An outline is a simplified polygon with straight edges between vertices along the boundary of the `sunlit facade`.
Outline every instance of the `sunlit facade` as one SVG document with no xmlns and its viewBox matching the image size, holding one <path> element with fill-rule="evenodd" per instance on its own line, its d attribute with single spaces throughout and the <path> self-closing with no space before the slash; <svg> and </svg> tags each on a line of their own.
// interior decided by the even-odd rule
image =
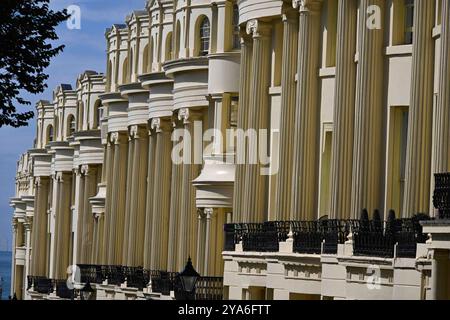
<svg viewBox="0 0 450 320">
<path fill-rule="evenodd" d="M 74 87 L 63 84 L 55 89 L 52 100 L 37 103 L 37 129 L 34 148 L 26 152 L 18 163 L 16 196 L 10 201 L 14 209 L 13 281 L 11 290 L 21 299 L 60 299 L 78 296 L 65 285 L 76 264 L 82 276 L 74 282 L 93 285 L 96 299 L 173 299 L 176 295 L 175 275 L 182 270 L 190 256 L 201 277 L 196 290 L 209 297 L 228 299 L 450 299 L 449 251 L 450 247 L 450 226 L 433 195 L 436 188 L 434 174 L 450 172 L 450 5 L 447 0 L 310 0 L 299 1 L 211 0 L 172 1 L 148 0 L 145 9 L 132 12 L 123 24 L 117 24 L 106 30 L 106 75 L 87 70 L 79 76 Z M 269 131 L 269 138 L 255 148 L 259 162 L 237 161 L 240 141 L 226 133 L 247 130 Z M 173 150 L 179 149 L 193 161 L 179 163 L 173 160 Z M 199 133 L 211 132 L 198 144 L 188 142 Z M 244 154 L 251 159 L 251 146 Z"/>
</svg>

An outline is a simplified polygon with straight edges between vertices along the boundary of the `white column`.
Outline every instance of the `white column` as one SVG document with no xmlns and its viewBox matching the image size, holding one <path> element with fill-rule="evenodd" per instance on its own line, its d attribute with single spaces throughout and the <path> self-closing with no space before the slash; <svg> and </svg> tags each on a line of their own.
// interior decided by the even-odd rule
<svg viewBox="0 0 450 320">
<path fill-rule="evenodd" d="M 446 0 L 440 0 L 442 4 L 441 33 L 440 41 L 441 41 L 440 61 L 439 90 L 439 94 L 437 108 L 435 118 L 436 124 L 432 126 L 436 128 L 435 157 L 435 163 L 434 168 L 437 173 L 444 173 L 450 171 L 450 86 L 450 5 L 450 1 Z"/>
<path fill-rule="evenodd" d="M 132 169 L 131 185 L 127 188 L 131 190 L 130 198 L 131 202 L 130 207 L 128 236 L 127 261 L 127 266 L 142 266 L 144 259 L 145 224 L 146 208 L 146 195 L 148 162 L 148 131 L 146 127 L 133 126 L 130 130 L 130 134 L 134 142 L 134 150 Z"/>
<path fill-rule="evenodd" d="M 431 171 L 432 133 L 433 109 L 434 65 L 435 54 L 434 41 L 432 34 L 434 23 L 435 1 L 423 0 L 416 0 L 414 4 L 414 25 L 413 44 L 411 98 L 409 112 L 406 166 L 405 196 L 403 210 L 403 217 L 408 217 L 418 213 L 425 213 L 429 211 Z M 445 60 L 449 57 L 441 57 Z"/>
<path fill-rule="evenodd" d="M 26 217 L 26 222 L 25 220 L 24 226 L 26 234 L 26 238 L 25 257 L 25 264 L 24 273 L 23 277 L 24 277 L 22 284 L 23 284 L 23 296 L 27 299 L 28 299 L 27 290 L 27 278 L 30 274 L 30 260 L 31 256 L 30 252 L 31 246 L 31 235 L 33 223 L 33 218 L 31 217 Z"/>
<path fill-rule="evenodd" d="M 296 89 L 295 77 L 297 68 L 298 30 L 298 14 L 293 10 L 289 10 L 284 13 L 282 17 L 283 23 L 283 43 L 281 81 L 281 110 L 279 166 L 279 170 L 277 178 L 277 195 L 276 197 L 275 216 L 277 220 L 290 220 L 291 201 L 292 167 L 292 163 L 294 140 L 293 142 L 295 123 Z"/>
<path fill-rule="evenodd" d="M 83 212 L 84 216 L 83 218 L 82 241 L 82 257 L 85 262 L 84 263 L 90 264 L 93 246 L 94 218 L 89 200 L 91 197 L 95 196 L 96 192 L 97 180 L 97 168 L 92 165 L 88 166 L 86 165 L 81 168 L 84 178 L 84 205 Z"/>
<path fill-rule="evenodd" d="M 124 238 L 125 199 L 126 197 L 126 179 L 127 157 L 127 139 L 126 134 L 117 132 L 112 134 L 112 141 L 114 145 L 114 158 L 112 186 L 112 194 L 110 199 L 111 203 L 111 215 L 109 235 L 108 265 L 121 265 L 123 256 L 122 254 Z"/>
<path fill-rule="evenodd" d="M 250 91 L 251 73 L 251 67 L 253 43 L 252 39 L 243 31 L 241 37 L 241 50 L 240 73 L 240 89 L 239 96 L 238 119 L 237 118 L 238 125 L 238 129 L 247 130 L 247 123 L 249 104 Z M 246 159 L 245 152 L 241 154 L 236 154 L 236 165 L 233 200 L 233 221 L 238 222 L 244 222 L 243 209 L 243 202 L 245 183 L 245 165 L 244 160 Z M 240 145 L 238 140 L 237 148 L 239 151 Z M 240 160 L 238 157 L 244 157 Z"/>
<path fill-rule="evenodd" d="M 171 122 L 167 119 L 156 118 L 152 120 L 152 128 L 156 134 L 156 145 L 154 175 L 154 179 L 157 183 L 157 187 L 153 191 L 153 212 L 151 249 L 152 255 L 152 269 L 161 270 L 167 270 L 168 250 L 169 227 L 170 209 L 170 178 L 172 169 L 171 156 Z"/>
<path fill-rule="evenodd" d="M 268 125 L 269 109 L 269 100 L 268 89 L 270 85 L 271 51 L 271 25 L 257 20 L 252 20 L 247 23 L 247 33 L 252 35 L 253 39 L 253 51 L 251 67 L 252 73 L 250 83 L 250 93 L 248 108 L 247 128 L 251 130 L 255 130 L 258 136 L 260 129 L 267 129 Z M 261 171 L 262 166 L 259 163 L 257 142 L 254 148 L 249 148 L 249 155 L 245 169 L 245 186 L 243 191 L 244 195 L 242 208 L 243 208 L 242 216 L 246 222 L 261 222 L 267 217 L 267 176 L 262 176 Z"/>
<path fill-rule="evenodd" d="M 196 238 L 195 234 L 197 222 L 195 199 L 195 194 L 196 190 L 192 184 L 192 181 L 197 178 L 200 172 L 200 165 L 194 163 L 195 153 L 200 151 L 195 148 L 195 139 L 202 139 L 194 136 L 194 123 L 201 120 L 201 113 L 186 108 L 179 111 L 179 119 L 183 120 L 185 133 L 183 140 L 184 146 L 183 152 L 191 152 L 190 163 L 183 163 L 182 168 L 181 202 L 180 211 L 180 218 L 178 226 L 179 240 L 179 248 L 177 260 L 177 266 L 180 271 L 184 267 L 189 256 L 196 257 Z M 203 156 L 199 154 L 197 156 L 200 160 Z M 198 260 L 194 265 L 199 264 Z M 190 139 L 187 138 L 189 135 Z"/>
<path fill-rule="evenodd" d="M 295 118 L 293 171 L 291 219 L 311 220 L 316 218 L 318 197 L 319 150 L 320 106 L 318 96 L 319 80 L 318 76 L 320 49 L 320 36 L 321 2 L 313 0 L 309 1 L 298 1 L 293 1 L 294 7 L 299 9 L 299 18 L 297 84 L 297 104 Z"/>
<path fill-rule="evenodd" d="M 15 285 L 16 281 L 15 277 L 16 277 L 15 273 L 16 261 L 16 256 L 15 258 L 17 246 L 16 243 L 17 229 L 18 223 L 16 218 L 13 218 L 12 227 L 12 254 L 11 275 L 11 286 L 10 290 L 11 296 L 13 296 L 15 292 Z"/>
<path fill-rule="evenodd" d="M 76 203 L 77 225 L 77 230 L 75 238 L 75 244 L 74 248 L 75 256 L 74 263 L 77 264 L 77 263 L 84 264 L 86 263 L 82 257 L 83 237 L 84 203 L 84 194 L 85 186 L 84 188 L 85 177 L 82 175 L 81 170 L 76 170 Z"/>
<path fill-rule="evenodd" d="M 371 29 L 367 27 L 367 22 L 369 6 L 375 5 L 381 8 L 382 27 L 384 26 L 385 0 L 360 0 L 359 4 L 358 45 L 358 58 L 356 88 L 355 130 L 354 135 L 352 182 L 352 197 L 351 210 L 352 218 L 359 218 L 362 208 L 372 212 L 376 209 L 383 209 L 382 172 L 384 159 L 382 145 L 382 139 L 384 134 L 382 125 L 384 105 L 383 85 L 384 85 L 383 71 L 385 67 L 383 59 L 383 41 L 384 29 Z"/>
<path fill-rule="evenodd" d="M 69 259 L 70 229 L 70 205 L 72 181 L 72 173 L 66 172 L 59 172 L 57 175 L 58 185 L 59 183 L 56 217 L 56 229 L 55 227 L 56 236 L 55 265 L 54 275 L 53 279 L 58 280 L 66 279 L 67 275 L 67 269 L 69 266 L 70 257 Z"/>
<path fill-rule="evenodd" d="M 204 261 L 203 274 L 208 275 L 209 275 L 210 271 L 211 261 L 210 262 L 211 253 L 210 255 L 211 245 L 210 240 L 212 229 L 211 224 L 211 220 L 212 220 L 215 213 L 213 208 L 207 208 L 204 210 L 206 221 L 205 239 L 204 250 Z"/>
<path fill-rule="evenodd" d="M 147 189 L 146 206 L 145 229 L 145 243 L 147 244 L 144 251 L 144 268 L 153 268 L 151 263 L 153 254 L 152 250 L 153 214 L 153 203 L 155 184 L 154 185 L 155 177 L 155 161 L 156 135 L 152 129 L 150 128 L 148 140 L 148 157 L 147 180 Z"/>
<path fill-rule="evenodd" d="M 114 156 L 114 151 L 110 137 L 109 136 L 106 148 L 106 163 L 103 168 L 105 172 L 106 192 L 105 203 L 104 226 L 103 230 L 102 239 L 103 247 L 99 248 L 100 255 L 99 260 L 101 264 L 105 265 L 109 263 L 108 257 L 110 244 L 109 239 L 110 231 L 112 227 L 112 209 L 111 205 L 112 199 L 113 168 Z"/>
<path fill-rule="evenodd" d="M 331 210 L 330 217 L 336 219 L 341 219 L 350 218 L 351 212 L 351 204 L 352 170 L 355 114 L 356 70 L 356 64 L 354 60 L 354 55 L 356 50 L 357 12 L 358 3 L 357 0 L 338 1 L 337 46 L 334 113 L 333 148 L 331 166 Z"/>
</svg>

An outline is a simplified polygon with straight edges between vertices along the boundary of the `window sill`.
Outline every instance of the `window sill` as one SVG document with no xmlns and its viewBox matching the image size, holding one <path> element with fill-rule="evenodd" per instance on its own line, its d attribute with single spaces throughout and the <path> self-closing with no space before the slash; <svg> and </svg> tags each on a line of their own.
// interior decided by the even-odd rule
<svg viewBox="0 0 450 320">
<path fill-rule="evenodd" d="M 413 46 L 412 45 L 399 45 L 389 46 L 385 48 L 385 55 L 388 56 L 397 56 L 408 55 L 412 55 Z"/>
<path fill-rule="evenodd" d="M 336 73 L 336 67 L 324 67 L 319 70 L 319 77 L 322 78 L 330 78 L 335 77 Z"/>
</svg>

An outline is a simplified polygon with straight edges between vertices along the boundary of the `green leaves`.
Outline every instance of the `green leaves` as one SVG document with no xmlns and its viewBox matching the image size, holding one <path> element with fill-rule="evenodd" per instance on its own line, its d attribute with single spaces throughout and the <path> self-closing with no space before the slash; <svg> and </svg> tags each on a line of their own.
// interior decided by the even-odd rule
<svg viewBox="0 0 450 320">
<path fill-rule="evenodd" d="M 55 29 L 59 24 L 69 18 L 66 11 L 55 12 L 48 7 L 49 0 L 2 0 L 2 7 L 0 11 L 0 127 L 7 125 L 14 127 L 27 126 L 28 122 L 34 115 L 33 111 L 20 112 L 16 110 L 15 104 L 30 105 L 30 102 L 20 97 L 20 92 L 24 91 L 34 94 L 42 93 L 47 88 L 46 81 L 49 76 L 43 72 L 49 66 L 51 58 L 61 53 L 65 46 L 54 47 L 51 41 L 57 40 L 58 36 Z"/>
</svg>

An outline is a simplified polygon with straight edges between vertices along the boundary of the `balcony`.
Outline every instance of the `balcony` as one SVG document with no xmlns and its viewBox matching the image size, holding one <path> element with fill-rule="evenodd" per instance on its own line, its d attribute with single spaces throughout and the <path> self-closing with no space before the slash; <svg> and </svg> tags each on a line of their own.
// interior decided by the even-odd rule
<svg viewBox="0 0 450 320">
<path fill-rule="evenodd" d="M 438 210 L 438 218 L 444 220 L 450 219 L 450 173 L 440 173 L 435 175 L 435 189 L 433 197 L 433 203 L 434 207 Z"/>
<path fill-rule="evenodd" d="M 235 251 L 236 244 L 242 244 L 243 252 L 280 252 L 280 242 L 285 242 L 290 238 L 293 243 L 293 253 L 306 254 L 337 254 L 339 244 L 343 244 L 348 240 L 353 240 L 353 253 L 357 256 L 369 256 L 385 258 L 393 258 L 395 248 L 397 257 L 416 258 L 417 243 L 425 243 L 427 236 L 423 233 L 420 221 L 430 220 L 428 216 L 419 214 L 410 219 L 395 219 L 395 213 L 391 212 L 388 221 L 383 222 L 377 212 L 374 213 L 374 218 L 369 220 L 367 212 L 363 211 L 360 220 L 330 220 L 326 219 L 315 221 L 287 221 L 267 222 L 258 224 L 252 223 L 226 224 L 224 228 L 225 238 L 225 251 Z"/>
<path fill-rule="evenodd" d="M 170 296 L 173 291 L 176 298 L 180 296 L 178 293 L 181 288 L 177 272 L 171 272 L 156 270 L 148 270 L 141 267 L 109 266 L 99 265 L 77 265 L 80 273 L 80 282 L 83 283 L 100 284 L 105 283 L 109 285 L 120 286 L 125 283 L 128 288 L 134 288 L 140 291 L 148 287 L 150 283 L 152 293 L 158 293 L 164 296 Z M 202 277 L 197 281 L 196 300 L 220 300 L 223 296 L 223 277 Z"/>
</svg>

